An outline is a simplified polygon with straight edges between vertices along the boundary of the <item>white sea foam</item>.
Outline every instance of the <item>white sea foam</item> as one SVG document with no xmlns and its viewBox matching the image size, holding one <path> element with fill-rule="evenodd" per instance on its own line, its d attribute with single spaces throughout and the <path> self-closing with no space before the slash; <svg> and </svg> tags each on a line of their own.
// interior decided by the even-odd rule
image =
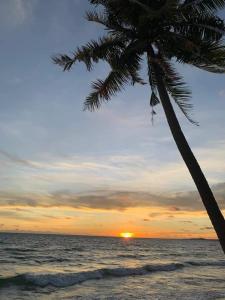
<svg viewBox="0 0 225 300">
<path fill-rule="evenodd" d="M 56 287 L 65 287 L 78 284 L 90 280 L 96 280 L 113 277 L 118 277 L 137 276 L 146 275 L 155 272 L 166 272 L 175 271 L 181 269 L 185 267 L 216 266 L 225 266 L 225 261 L 200 261 L 198 262 L 192 261 L 184 263 L 157 264 L 150 264 L 135 268 L 109 268 L 99 269 L 91 271 L 86 271 L 74 273 L 49 273 L 45 274 L 37 273 L 27 273 L 16 276 L 10 278 L 0 279 L 0 282 L 19 284 L 30 284 L 38 286 L 43 287 L 50 285 Z"/>
</svg>

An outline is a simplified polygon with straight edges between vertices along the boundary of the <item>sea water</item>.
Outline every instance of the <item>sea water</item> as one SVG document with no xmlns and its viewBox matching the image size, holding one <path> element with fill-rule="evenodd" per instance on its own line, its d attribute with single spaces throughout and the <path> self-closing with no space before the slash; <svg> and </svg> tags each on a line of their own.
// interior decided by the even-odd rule
<svg viewBox="0 0 225 300">
<path fill-rule="evenodd" d="M 101 237 L 73 236 L 0 233 L 0 300 L 21 299 L 51 299 L 150 299 L 225 299 L 225 257 L 218 242 L 214 240 L 173 240 L 151 239 L 128 239 Z"/>
</svg>

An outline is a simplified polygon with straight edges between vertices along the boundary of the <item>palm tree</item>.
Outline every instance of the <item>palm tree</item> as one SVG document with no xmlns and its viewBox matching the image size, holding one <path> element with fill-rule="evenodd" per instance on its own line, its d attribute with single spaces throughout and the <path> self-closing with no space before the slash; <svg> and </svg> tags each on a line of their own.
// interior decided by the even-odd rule
<svg viewBox="0 0 225 300">
<path fill-rule="evenodd" d="M 60 54 L 52 58 L 54 62 L 62 67 L 64 71 L 69 70 L 77 62 L 83 62 L 89 72 L 94 64 L 102 60 L 108 63 L 111 69 L 105 80 L 99 79 L 92 83 L 92 90 L 84 103 L 84 109 L 92 111 L 99 108 L 102 103 L 108 101 L 127 84 L 146 84 L 139 74 L 143 60 L 146 60 L 148 69 L 147 76 L 151 91 L 150 104 L 152 108 L 152 117 L 156 114 L 154 107 L 160 103 L 163 107 L 169 127 L 182 157 L 195 183 L 207 212 L 216 232 L 223 250 L 225 254 L 225 221 L 207 181 L 197 161 L 190 148 L 182 131 L 172 105 L 171 100 L 175 102 L 190 122 L 195 123 L 190 116 L 191 105 L 190 100 L 191 94 L 183 80 L 174 67 L 174 63 L 188 64 L 210 72 L 225 73 L 225 45 L 222 40 L 225 32 L 225 22 L 215 14 L 225 6 L 225 0 L 88 0 L 94 7 L 93 11 L 87 12 L 86 16 L 87 20 L 99 23 L 105 27 L 105 35 L 97 40 L 93 40 L 81 47 L 76 49 L 72 56 Z"/>
</svg>

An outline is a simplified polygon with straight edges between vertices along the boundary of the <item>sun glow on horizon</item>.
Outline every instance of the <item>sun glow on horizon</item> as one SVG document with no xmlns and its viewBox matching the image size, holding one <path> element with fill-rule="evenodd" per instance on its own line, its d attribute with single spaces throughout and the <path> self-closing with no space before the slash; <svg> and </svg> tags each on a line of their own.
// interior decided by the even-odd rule
<svg viewBox="0 0 225 300">
<path fill-rule="evenodd" d="M 129 232 L 122 232 L 121 234 L 120 232 L 120 237 L 125 238 L 131 238 L 135 235 L 133 233 Z"/>
</svg>

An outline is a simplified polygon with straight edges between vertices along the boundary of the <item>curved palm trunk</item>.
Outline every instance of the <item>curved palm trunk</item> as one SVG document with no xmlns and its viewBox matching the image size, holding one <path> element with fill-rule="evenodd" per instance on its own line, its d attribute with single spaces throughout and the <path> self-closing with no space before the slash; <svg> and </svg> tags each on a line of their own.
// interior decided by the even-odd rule
<svg viewBox="0 0 225 300">
<path fill-rule="evenodd" d="M 225 254 L 225 221 L 223 215 L 220 210 L 214 196 L 204 175 L 195 157 L 190 148 L 182 131 L 173 108 L 165 86 L 161 70 L 157 63 L 153 63 L 153 66 L 156 78 L 158 91 L 165 114 L 171 131 L 177 146 L 184 161 L 194 181 L 210 219 L 219 239 L 221 246 Z"/>
</svg>

